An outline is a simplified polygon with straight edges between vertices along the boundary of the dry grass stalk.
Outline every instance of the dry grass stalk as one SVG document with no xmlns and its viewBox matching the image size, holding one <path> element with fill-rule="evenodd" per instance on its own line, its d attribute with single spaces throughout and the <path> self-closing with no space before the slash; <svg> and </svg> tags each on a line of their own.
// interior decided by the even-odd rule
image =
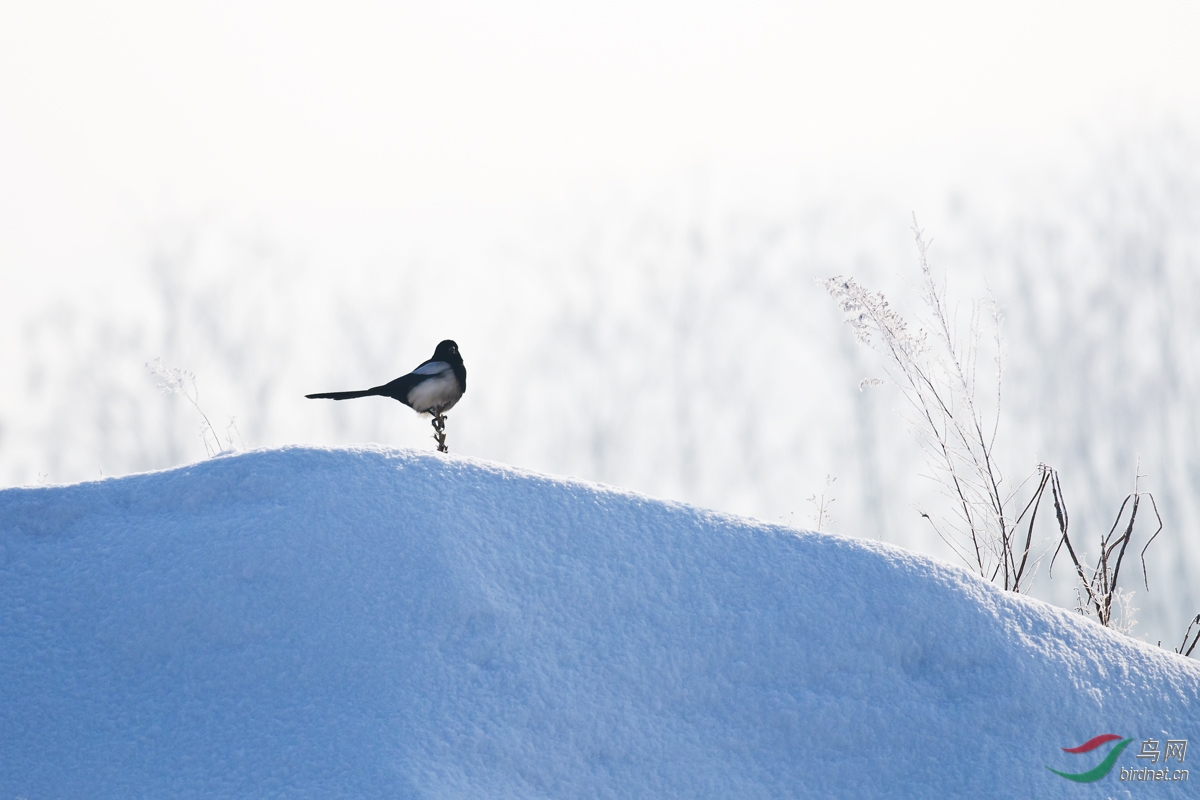
<svg viewBox="0 0 1200 800">
<path fill-rule="evenodd" d="M 1145 552 L 1163 528 L 1163 522 L 1152 493 L 1138 491 L 1139 475 L 1135 475 L 1134 491 L 1125 498 L 1108 533 L 1101 537 L 1099 555 L 1094 567 L 1085 566 L 1086 556 L 1077 552 L 1069 536 L 1069 519 L 1057 472 L 1041 464 L 1043 482 L 1048 475 L 1053 498 L 1060 538 L 1050 565 L 1050 570 L 1064 545 L 1074 565 L 1083 594 L 1080 610 L 1085 613 L 1093 614 L 1102 625 L 1109 627 L 1112 621 L 1113 601 L 1119 595 L 1118 582 L 1123 561 L 1135 530 L 1139 508 L 1143 497 L 1148 498 L 1159 525 L 1140 551 L 1145 589 L 1149 591 L 1145 559 Z"/>
<path fill-rule="evenodd" d="M 921 512 L 951 549 L 978 574 L 1013 591 L 1021 591 L 1032 577 L 1031 549 L 1033 524 L 1046 484 L 1044 479 L 1019 515 L 1012 512 L 1016 491 L 1007 489 L 995 453 L 1001 394 L 1002 354 L 999 313 L 994 301 L 985 304 L 994 324 L 995 371 L 993 387 L 988 387 L 994 398 L 995 412 L 990 418 L 977 403 L 981 305 L 974 305 L 967 337 L 959 338 L 945 299 L 945 287 L 934 280 L 928 261 L 929 244 L 914 219 L 913 228 L 922 276 L 921 293 L 928 316 L 925 326 L 913 332 L 881 293 L 872 293 L 851 278 L 835 277 L 824 283 L 853 329 L 856 340 L 882 354 L 891 381 L 899 387 L 908 405 L 907 418 L 925 452 L 933 478 L 941 484 L 954 507 L 948 520 L 938 521 L 927 513 Z M 877 380 L 866 380 L 859 387 L 881 383 Z M 1026 536 L 1021 537 L 1021 526 L 1027 525 Z"/>
</svg>

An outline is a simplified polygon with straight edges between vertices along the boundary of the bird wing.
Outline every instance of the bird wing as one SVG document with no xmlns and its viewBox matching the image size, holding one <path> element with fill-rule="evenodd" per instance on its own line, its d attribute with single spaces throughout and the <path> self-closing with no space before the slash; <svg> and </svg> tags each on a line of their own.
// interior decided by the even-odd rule
<svg viewBox="0 0 1200 800">
<path fill-rule="evenodd" d="M 392 398 L 409 405 L 409 393 L 424 382 L 441 378 L 451 373 L 452 369 L 450 365 L 441 361 L 426 361 L 410 373 L 371 390 L 374 393 Z"/>
<path fill-rule="evenodd" d="M 440 361 L 426 361 L 410 373 L 381 386 L 372 388 L 372 392 L 393 398 L 407 404 L 409 392 L 415 387 L 428 380 L 440 377 L 453 370 L 450 365 Z"/>
<path fill-rule="evenodd" d="M 392 398 L 406 404 L 408 393 L 417 385 L 426 380 L 427 376 L 418 375 L 414 373 L 410 373 L 381 386 L 375 388 L 375 393 L 383 396 Z"/>
<path fill-rule="evenodd" d="M 452 366 L 446 362 L 430 360 L 425 362 L 412 371 L 411 375 L 419 375 L 433 377 L 452 371 Z"/>
</svg>

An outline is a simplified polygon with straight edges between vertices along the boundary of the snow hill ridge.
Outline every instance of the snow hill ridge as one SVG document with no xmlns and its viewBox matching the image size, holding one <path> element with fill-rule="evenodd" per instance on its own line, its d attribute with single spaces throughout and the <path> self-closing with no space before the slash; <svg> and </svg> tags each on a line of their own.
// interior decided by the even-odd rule
<svg viewBox="0 0 1200 800">
<path fill-rule="evenodd" d="M 877 542 L 801 531 L 474 460 L 414 451 L 293 447 L 220 457 L 182 468 L 82 484 L 0 490 L 0 798 L 272 797 L 307 798 L 1023 797 L 1192 796 L 1200 785 L 1200 664 L 1098 627 L 1075 614 L 1001 591 L 957 568 Z M 1065 780 L 1046 768 L 1077 774 L 1096 766 L 1107 750 L 1063 752 L 1105 732 L 1133 739 L 1116 766 L 1133 768 L 1142 739 L 1190 739 L 1191 781 L 1149 786 L 1120 781 L 1117 768 L 1092 785 Z"/>
</svg>

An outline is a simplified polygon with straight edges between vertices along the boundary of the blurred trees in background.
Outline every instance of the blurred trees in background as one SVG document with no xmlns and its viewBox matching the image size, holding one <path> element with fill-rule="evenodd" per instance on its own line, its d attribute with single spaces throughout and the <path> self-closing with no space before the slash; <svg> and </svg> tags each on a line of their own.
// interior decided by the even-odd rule
<svg viewBox="0 0 1200 800">
<path fill-rule="evenodd" d="M 836 475 L 839 532 L 881 538 L 949 558 L 913 507 L 929 501 L 918 451 L 896 416 L 897 398 L 883 389 L 859 391 L 860 379 L 880 374 L 880 366 L 859 350 L 817 280 L 850 274 L 900 298 L 917 267 L 908 230 L 913 209 L 839 199 L 756 212 L 732 209 L 687 190 L 596 211 L 524 236 L 472 263 L 419 256 L 372 265 L 313 263 L 263 235 L 210 224 L 164 226 L 153 236 L 144 279 L 121 312 L 68 300 L 29 316 L 20 388 L 27 402 L 7 407 L 0 440 L 0 477 L 8 484 L 73 481 L 171 466 L 205 457 L 191 407 L 158 393 L 144 363 L 152 359 L 196 373 L 201 404 L 219 430 L 232 415 L 248 446 L 362 443 L 430 447 L 427 424 L 393 402 L 311 405 L 302 394 L 387 381 L 418 364 L 441 337 L 458 339 L 472 377 L 471 391 L 452 413 L 457 452 L 597 480 L 707 506 L 805 526 L 806 498 Z M 966 298 L 985 280 L 1003 309 L 1007 347 L 1004 429 L 1029 462 L 1003 465 L 1017 481 L 1041 459 L 1058 467 L 1078 531 L 1106 525 L 1141 456 L 1145 487 L 1158 497 L 1167 529 L 1149 559 L 1151 594 L 1137 597 L 1143 632 L 1172 643 L 1200 603 L 1192 578 L 1200 573 L 1200 455 L 1197 451 L 1200 327 L 1200 155 L 1195 138 L 1167 130 L 1102 152 L 1080 176 L 1017 192 L 1014 213 L 974 212 L 970 197 L 948 224 L 917 208 L 934 240 L 934 261 L 949 274 L 950 294 Z M 1070 591 L 1065 580 L 1033 593 Z"/>
</svg>

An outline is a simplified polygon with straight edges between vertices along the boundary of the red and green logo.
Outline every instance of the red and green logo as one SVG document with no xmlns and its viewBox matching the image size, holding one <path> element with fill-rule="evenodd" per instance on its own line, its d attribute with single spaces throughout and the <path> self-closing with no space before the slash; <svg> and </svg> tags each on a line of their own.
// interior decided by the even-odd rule
<svg viewBox="0 0 1200 800">
<path fill-rule="evenodd" d="M 1075 754 L 1089 753 L 1110 742 L 1119 740 L 1117 744 L 1110 749 L 1108 753 L 1098 765 L 1088 771 L 1080 773 L 1069 773 L 1056 770 L 1047 766 L 1050 771 L 1066 779 L 1081 783 L 1098 781 L 1110 772 L 1120 754 L 1133 740 L 1109 733 L 1094 737 L 1083 744 L 1072 748 L 1062 748 L 1065 752 Z"/>
</svg>

